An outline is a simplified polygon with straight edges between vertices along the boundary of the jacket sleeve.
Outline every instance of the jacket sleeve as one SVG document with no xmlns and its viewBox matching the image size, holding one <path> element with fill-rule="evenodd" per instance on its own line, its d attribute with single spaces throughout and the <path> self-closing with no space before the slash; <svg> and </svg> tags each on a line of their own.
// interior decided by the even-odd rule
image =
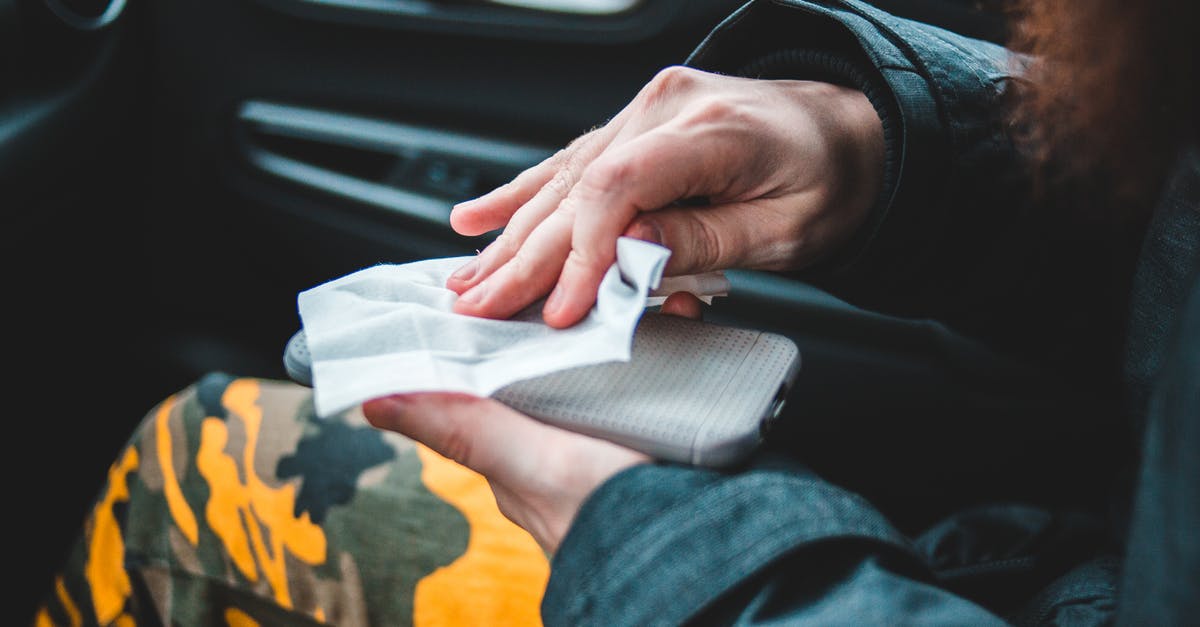
<svg viewBox="0 0 1200 627">
<path fill-rule="evenodd" d="M 842 254 L 794 278 L 815 283 L 857 305 L 897 316 L 935 319 L 1000 346 L 1013 342 L 1042 351 L 1071 350 L 1072 305 L 1095 314 L 1096 301 L 1085 277 L 1105 272 L 1092 266 L 1080 234 L 1061 230 L 1033 208 L 1016 151 L 1002 122 L 1004 92 L 1012 77 L 1012 58 L 1003 48 L 895 17 L 853 0 L 754 0 L 714 29 L 687 64 L 714 72 L 772 78 L 837 80 L 864 89 L 884 121 L 889 167 L 880 199 L 868 223 Z M 981 608 L 936 587 L 905 539 L 867 502 L 800 469 L 781 466 L 724 473 L 665 465 L 646 465 L 622 472 L 601 486 L 584 505 L 555 557 L 542 608 L 548 625 L 636 625 L 759 622 L 785 618 L 789 624 L 895 623 L 1004 624 Z M 1063 237 L 1074 238 L 1067 250 L 1079 263 L 1047 256 L 1063 249 Z M 1079 339 L 1098 336 L 1094 329 L 1076 329 Z"/>
<path fill-rule="evenodd" d="M 625 471 L 604 485 L 586 501 L 554 560 L 542 607 L 543 621 L 550 626 L 640 626 L 697 624 L 785 624 L 792 625 L 889 624 L 1004 625 L 1003 621 L 976 605 L 935 586 L 905 539 L 863 499 L 833 486 L 801 469 L 776 461 L 735 475 L 668 465 L 644 465 Z"/>
<path fill-rule="evenodd" d="M 1084 351 L 1116 351 L 1116 345 L 1100 347 L 1087 338 L 1118 337 L 1121 326 L 1119 302 L 1126 286 L 1109 266 L 1131 267 L 1112 255 L 1112 236 L 1102 225 L 1034 201 L 1029 170 L 1013 142 L 1006 108 L 1024 60 L 1004 47 L 894 16 L 856 0 L 758 0 L 745 5 L 716 28 L 686 61 L 688 65 L 709 71 L 761 78 L 817 79 L 843 83 L 864 90 L 881 117 L 886 141 L 884 184 L 874 210 L 853 241 L 828 260 L 791 276 L 827 290 L 857 306 L 907 318 L 933 319 L 1013 355 L 1042 362 L 1075 360 Z"/>
</svg>

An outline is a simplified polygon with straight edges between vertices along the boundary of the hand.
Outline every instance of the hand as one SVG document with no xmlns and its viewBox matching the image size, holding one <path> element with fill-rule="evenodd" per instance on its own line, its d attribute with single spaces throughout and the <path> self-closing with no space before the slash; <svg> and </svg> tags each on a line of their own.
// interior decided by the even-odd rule
<svg viewBox="0 0 1200 627">
<path fill-rule="evenodd" d="M 544 550 L 554 553 L 585 499 L 602 483 L 623 469 L 651 460 L 646 455 L 612 443 L 558 428 L 525 416 L 493 400 L 451 393 L 417 393 L 380 398 L 364 403 L 363 412 L 374 427 L 396 431 L 487 477 L 502 513 L 530 533 Z M 662 312 L 700 318 L 701 302 L 689 293 L 672 294 L 662 305 Z"/>
<path fill-rule="evenodd" d="M 676 275 L 739 267 L 772 270 L 797 269 L 817 261 L 846 241 L 863 221 L 881 186 L 884 153 L 881 121 L 864 95 L 855 90 L 809 81 L 743 79 L 676 67 L 661 71 L 611 122 L 577 139 L 560 152 L 483 197 L 455 206 L 449 221 L 461 235 L 478 235 L 503 227 L 500 237 L 447 280 L 447 287 L 460 295 L 454 306 L 458 313 L 505 319 L 550 292 L 542 314 L 547 324 L 561 328 L 578 322 L 594 304 L 600 280 L 614 261 L 616 239 L 623 234 L 659 243 L 673 250 L 665 274 Z M 685 201 L 706 200 L 702 207 Z"/>
</svg>

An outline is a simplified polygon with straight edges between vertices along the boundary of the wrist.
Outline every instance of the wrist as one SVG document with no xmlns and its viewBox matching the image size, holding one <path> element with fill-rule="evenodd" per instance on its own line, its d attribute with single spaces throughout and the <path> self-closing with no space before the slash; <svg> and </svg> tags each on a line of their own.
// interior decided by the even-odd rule
<svg viewBox="0 0 1200 627">
<path fill-rule="evenodd" d="M 809 187 L 799 189 L 797 211 L 806 216 L 799 222 L 800 230 L 790 235 L 798 245 L 797 254 L 788 269 L 808 268 L 838 254 L 863 226 L 879 203 L 885 177 L 886 147 L 883 122 L 872 103 L 860 89 L 817 81 L 788 81 L 792 110 L 802 112 L 806 119 L 792 120 L 791 126 L 821 147 L 814 153 L 820 156 L 802 163 L 796 175 L 810 178 Z"/>
<path fill-rule="evenodd" d="M 532 518 L 518 523 L 527 529 L 547 554 L 553 555 L 573 523 L 584 502 L 603 484 L 616 475 L 631 468 L 651 461 L 648 456 L 607 441 L 576 434 L 572 434 L 576 439 L 575 445 L 556 448 L 543 460 L 544 465 L 536 474 L 536 480 L 541 485 L 532 492 L 543 496 L 542 502 L 534 509 Z"/>
<path fill-rule="evenodd" d="M 803 270 L 803 276 L 811 280 L 820 280 L 841 272 L 852 266 L 869 245 L 890 207 L 900 175 L 900 155 L 902 136 L 896 100 L 887 83 L 869 60 L 856 54 L 822 49 L 792 48 L 778 50 L 725 69 L 732 74 L 763 79 L 801 79 L 843 86 L 853 97 L 844 102 L 849 105 L 845 121 L 850 128 L 866 129 L 861 125 L 865 120 L 880 125 L 880 163 L 873 171 L 864 161 L 859 175 L 839 179 L 839 185 L 827 191 L 831 202 L 854 202 L 853 209 L 861 209 L 867 189 L 874 186 L 877 194 L 866 202 L 866 214 L 845 242 L 821 255 L 819 262 L 793 266 L 792 270 Z M 860 181 L 858 197 L 847 200 L 837 199 L 837 191 L 852 184 L 854 180 Z M 862 107 L 862 96 L 874 110 L 874 120 Z M 870 144 L 860 144 L 860 148 L 866 148 Z M 877 184 L 873 173 L 879 175 Z"/>
<path fill-rule="evenodd" d="M 831 109 L 838 120 L 830 126 L 838 131 L 836 160 L 841 164 L 837 169 L 841 176 L 831 177 L 829 196 L 835 210 L 847 212 L 856 229 L 863 224 L 880 197 L 884 177 L 886 145 L 882 121 L 874 106 L 863 92 L 852 88 L 836 87 L 832 95 Z M 846 239 L 853 234 L 848 232 Z"/>
</svg>

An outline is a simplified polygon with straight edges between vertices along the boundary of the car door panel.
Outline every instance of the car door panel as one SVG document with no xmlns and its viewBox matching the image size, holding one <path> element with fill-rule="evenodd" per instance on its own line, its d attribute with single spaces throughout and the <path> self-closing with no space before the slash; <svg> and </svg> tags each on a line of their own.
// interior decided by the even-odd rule
<svg viewBox="0 0 1200 627">
<path fill-rule="evenodd" d="M 183 383 L 203 370 L 225 367 L 214 355 L 256 356 L 238 363 L 244 373 L 282 376 L 278 353 L 296 324 L 296 292 L 368 264 L 473 253 L 488 239 L 459 237 L 447 227 L 448 207 L 505 181 L 617 112 L 660 67 L 679 62 L 736 3 L 647 0 L 625 15 L 599 16 L 536 11 L 486 3 L 371 4 L 218 0 L 211 2 L 164 2 L 152 9 L 155 48 L 154 193 L 147 215 L 148 251 L 160 273 L 153 283 L 164 312 L 150 340 Z M 230 344 L 229 350 L 197 354 L 173 349 L 173 336 L 192 333 Z M 217 290 L 239 304 L 234 311 L 219 302 L 195 298 L 188 289 Z M 211 248 L 222 241 L 216 254 L 181 259 L 178 250 Z"/>
</svg>

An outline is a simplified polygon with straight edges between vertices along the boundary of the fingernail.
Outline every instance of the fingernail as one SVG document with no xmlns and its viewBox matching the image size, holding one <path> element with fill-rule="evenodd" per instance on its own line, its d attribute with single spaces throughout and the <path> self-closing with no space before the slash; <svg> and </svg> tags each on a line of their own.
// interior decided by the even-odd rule
<svg viewBox="0 0 1200 627">
<path fill-rule="evenodd" d="M 479 284 L 459 296 L 459 301 L 470 305 L 476 305 L 482 302 L 487 293 L 487 289 L 485 284 Z"/>
<path fill-rule="evenodd" d="M 397 394 L 382 398 L 382 401 L 386 403 L 389 406 L 396 409 L 402 409 L 410 404 L 410 397 L 406 395 Z"/>
<path fill-rule="evenodd" d="M 655 221 L 651 220 L 646 220 L 641 223 L 637 229 L 637 233 L 632 236 L 637 239 L 661 245 L 663 244 L 663 240 L 661 230 Z"/>
<path fill-rule="evenodd" d="M 459 281 L 468 281 L 476 274 L 479 265 L 477 259 L 473 259 L 465 264 L 450 275 L 450 278 Z"/>
<path fill-rule="evenodd" d="M 385 419 L 395 414 L 403 413 L 408 404 L 406 396 L 398 395 L 387 396 L 371 399 L 363 403 L 362 407 L 363 411 L 367 418 L 371 420 L 380 419 Z"/>
<path fill-rule="evenodd" d="M 554 314 L 562 307 L 563 295 L 564 290 L 560 287 L 556 286 L 549 295 L 546 301 L 543 312 L 545 314 Z"/>
</svg>

